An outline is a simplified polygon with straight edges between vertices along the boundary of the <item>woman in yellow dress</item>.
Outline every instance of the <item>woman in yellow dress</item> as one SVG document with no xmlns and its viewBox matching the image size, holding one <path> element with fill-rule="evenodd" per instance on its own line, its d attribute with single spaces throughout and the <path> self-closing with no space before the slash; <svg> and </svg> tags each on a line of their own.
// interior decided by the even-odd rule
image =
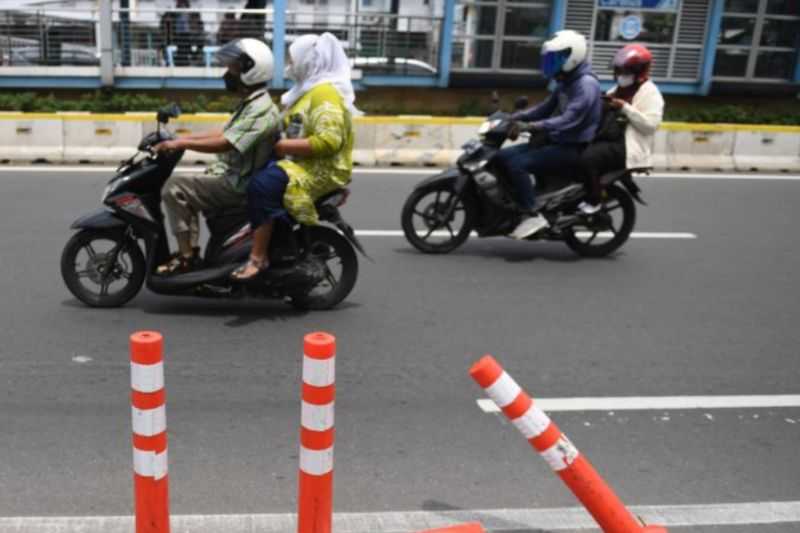
<svg viewBox="0 0 800 533">
<path fill-rule="evenodd" d="M 360 113 L 354 106 L 355 96 L 351 81 L 350 65 L 343 48 L 335 36 L 329 33 L 318 35 L 305 35 L 295 40 L 289 48 L 289 65 L 286 72 L 294 82 L 294 87 L 281 97 L 285 110 L 283 123 L 288 136 L 275 144 L 275 156 L 283 159 L 267 166 L 252 178 L 248 187 L 248 208 L 251 225 L 255 231 L 253 247 L 248 261 L 232 274 L 235 279 L 248 280 L 269 267 L 268 252 L 274 218 L 286 213 L 301 224 L 314 225 L 319 222 L 314 204 L 317 199 L 348 184 L 351 180 L 353 141 L 352 115 Z"/>
</svg>

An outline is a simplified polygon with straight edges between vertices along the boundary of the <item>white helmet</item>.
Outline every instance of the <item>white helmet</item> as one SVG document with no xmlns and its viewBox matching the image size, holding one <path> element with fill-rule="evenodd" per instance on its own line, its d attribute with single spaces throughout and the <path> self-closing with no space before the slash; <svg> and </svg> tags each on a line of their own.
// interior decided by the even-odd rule
<svg viewBox="0 0 800 533">
<path fill-rule="evenodd" d="M 542 58 L 541 64 L 543 73 L 546 77 L 551 78 L 561 73 L 571 72 L 586 60 L 587 52 L 587 45 L 586 38 L 581 34 L 572 30 L 563 30 L 558 32 L 549 40 L 544 43 L 541 50 Z"/>
<path fill-rule="evenodd" d="M 273 52 L 264 42 L 251 38 L 243 38 L 232 41 L 220 48 L 216 55 L 222 65 L 227 67 L 234 62 L 238 62 L 241 70 L 239 77 L 242 84 L 248 87 L 260 86 L 267 83 L 273 78 L 274 64 Z"/>
</svg>

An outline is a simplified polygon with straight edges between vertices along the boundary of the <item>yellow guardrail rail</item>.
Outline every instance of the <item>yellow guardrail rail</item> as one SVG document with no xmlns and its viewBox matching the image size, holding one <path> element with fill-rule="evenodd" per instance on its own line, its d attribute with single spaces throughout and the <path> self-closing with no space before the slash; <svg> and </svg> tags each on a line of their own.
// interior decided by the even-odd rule
<svg viewBox="0 0 800 533">
<path fill-rule="evenodd" d="M 0 112 L 0 120 L 41 120 L 131 122 L 147 122 L 155 120 L 155 113 L 82 113 L 78 112 L 44 113 Z M 415 125 L 419 126 L 430 125 L 444 126 L 451 125 L 480 125 L 486 118 L 478 117 L 446 117 L 411 115 L 400 115 L 398 116 L 362 116 L 355 119 L 356 123 L 380 125 Z M 767 125 L 761 124 L 692 123 L 682 122 L 664 122 L 661 128 L 668 131 L 687 131 L 720 132 L 743 131 L 785 133 L 800 133 L 800 126 Z M 197 123 L 220 123 L 226 121 L 229 115 L 224 113 L 183 114 L 176 122 Z"/>
</svg>

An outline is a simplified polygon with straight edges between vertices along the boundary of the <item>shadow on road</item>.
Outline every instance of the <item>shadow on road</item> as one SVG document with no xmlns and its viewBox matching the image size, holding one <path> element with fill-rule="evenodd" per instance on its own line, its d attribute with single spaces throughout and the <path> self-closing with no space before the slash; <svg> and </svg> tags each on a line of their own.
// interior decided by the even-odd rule
<svg viewBox="0 0 800 533">
<path fill-rule="evenodd" d="M 579 256 L 564 245 L 556 243 L 541 243 L 529 245 L 518 242 L 497 240 L 482 242 L 477 242 L 466 245 L 448 254 L 443 254 L 442 257 L 448 256 L 463 257 L 472 257 L 501 260 L 511 263 L 520 263 L 538 261 L 544 261 L 562 263 L 572 263 L 602 261 L 614 261 L 619 255 L 624 255 L 624 251 L 618 252 L 608 257 L 602 258 L 584 258 Z M 395 248 L 394 252 L 401 254 L 433 257 L 433 254 L 423 254 L 410 246 L 405 248 Z"/>
<path fill-rule="evenodd" d="M 491 522 L 493 533 L 553 533 L 549 530 L 533 529 L 528 528 L 521 524 L 511 521 L 500 520 L 496 515 L 482 517 L 480 512 L 468 510 L 443 502 L 436 500 L 427 500 L 422 503 L 422 509 L 429 512 L 446 511 L 463 511 L 469 513 L 469 521 L 475 521 L 484 524 Z"/>
<path fill-rule="evenodd" d="M 141 295 L 121 308 L 136 309 L 147 314 L 170 316 L 203 317 L 234 317 L 223 323 L 227 327 L 235 328 L 247 326 L 261 321 L 278 322 L 284 322 L 308 315 L 309 311 L 298 310 L 283 302 L 275 300 L 209 300 L 194 298 L 182 298 L 168 297 L 142 298 Z M 62 306 L 91 311 L 107 311 L 103 309 L 94 309 L 86 306 L 75 299 L 69 299 L 62 302 Z M 361 304 L 345 301 L 332 310 L 328 311 L 313 311 L 317 313 L 333 312 L 361 307 Z"/>
</svg>

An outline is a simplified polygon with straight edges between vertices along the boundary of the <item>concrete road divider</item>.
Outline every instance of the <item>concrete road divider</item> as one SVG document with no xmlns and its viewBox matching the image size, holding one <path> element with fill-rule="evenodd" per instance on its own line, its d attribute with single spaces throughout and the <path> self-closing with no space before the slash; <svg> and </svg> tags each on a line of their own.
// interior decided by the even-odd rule
<svg viewBox="0 0 800 533">
<path fill-rule="evenodd" d="M 542 410 L 537 407 L 531 398 L 503 369 L 492 356 L 486 355 L 470 368 L 470 374 L 496 404 L 575 495 L 606 533 L 667 533 L 666 529 L 659 526 L 644 526 L 630 512 L 588 461 Z"/>
<path fill-rule="evenodd" d="M 335 368 L 336 341 L 334 337 L 326 333 L 318 332 L 305 335 L 302 380 L 302 396 L 298 510 L 298 533 L 331 533 L 333 514 L 333 458 L 334 432 Z"/>
<path fill-rule="evenodd" d="M 159 332 L 143 331 L 130 335 L 130 349 L 131 369 L 134 485 L 135 533 L 170 533 L 168 493 L 167 442 L 163 356 L 163 338 Z"/>
<path fill-rule="evenodd" d="M 790 171 L 800 169 L 800 135 L 785 132 L 780 130 L 776 131 L 765 130 L 761 131 L 747 131 L 741 130 L 736 132 L 736 138 L 733 151 L 734 167 L 740 171 Z"/>
<path fill-rule="evenodd" d="M 154 113 L 101 114 L 79 113 L 0 113 L 0 161 L 11 162 L 47 161 L 53 163 L 115 163 L 132 155 L 142 135 L 156 129 Z M 749 171 L 754 170 L 800 172 L 800 127 L 718 124 L 665 123 L 656 135 L 654 161 L 656 170 L 684 169 L 693 170 Z M 478 117 L 369 116 L 355 118 L 354 164 L 361 166 L 449 166 L 455 162 L 464 143 L 477 137 L 477 129 L 485 119 Z M 228 117 L 224 114 L 209 113 L 182 116 L 168 127 L 178 135 L 195 133 L 221 126 Z M 183 161 L 190 163 L 206 163 L 214 159 L 214 155 L 187 151 Z"/>
</svg>

